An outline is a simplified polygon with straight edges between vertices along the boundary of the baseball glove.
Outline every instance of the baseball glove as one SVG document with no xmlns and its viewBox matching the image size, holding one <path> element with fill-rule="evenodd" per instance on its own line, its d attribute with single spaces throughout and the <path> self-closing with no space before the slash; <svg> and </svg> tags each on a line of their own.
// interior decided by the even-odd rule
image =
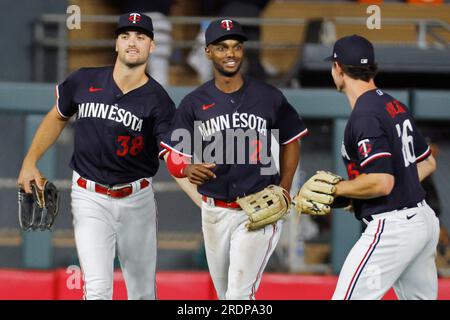
<svg viewBox="0 0 450 320">
<path fill-rule="evenodd" d="M 296 209 L 299 214 L 304 213 L 314 215 L 322 215 L 329 214 L 335 200 L 334 193 L 336 189 L 335 185 L 343 179 L 341 177 L 333 173 L 325 171 L 319 171 L 307 181 L 304 184 L 297 195 L 294 199 Z"/>
<path fill-rule="evenodd" d="M 59 205 L 59 193 L 54 184 L 47 180 L 44 180 L 43 189 L 39 189 L 34 181 L 31 182 L 32 193 L 26 193 L 21 187 L 18 192 L 19 220 L 20 228 L 25 231 L 33 231 L 38 229 L 42 231 L 47 229 L 50 230 L 58 213 Z"/>
<path fill-rule="evenodd" d="M 246 226 L 249 231 L 257 230 L 263 228 L 267 225 L 272 224 L 283 218 L 287 213 L 291 202 L 289 194 L 286 190 L 279 186 L 274 185 L 270 185 L 261 191 L 242 198 L 238 198 L 237 202 L 246 213 L 248 216 L 248 222 Z"/>
</svg>

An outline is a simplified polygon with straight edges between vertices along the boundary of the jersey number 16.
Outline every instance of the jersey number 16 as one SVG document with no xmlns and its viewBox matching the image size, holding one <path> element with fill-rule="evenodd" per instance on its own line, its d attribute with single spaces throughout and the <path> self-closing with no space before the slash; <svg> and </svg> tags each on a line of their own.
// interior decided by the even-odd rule
<svg viewBox="0 0 450 320">
<path fill-rule="evenodd" d="M 402 152 L 404 160 L 405 167 L 409 167 L 410 163 L 415 163 L 416 159 L 414 149 L 413 136 L 408 134 L 408 133 L 413 131 L 412 125 L 409 119 L 408 119 L 403 122 L 402 126 L 399 125 L 401 124 L 396 124 L 396 127 L 398 135 L 402 142 Z"/>
</svg>

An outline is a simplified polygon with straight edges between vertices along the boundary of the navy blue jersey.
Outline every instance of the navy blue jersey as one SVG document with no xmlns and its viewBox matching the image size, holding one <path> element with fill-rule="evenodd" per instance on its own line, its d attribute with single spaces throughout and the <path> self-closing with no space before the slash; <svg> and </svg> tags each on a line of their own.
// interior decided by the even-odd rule
<svg viewBox="0 0 450 320">
<path fill-rule="evenodd" d="M 175 105 L 163 88 L 152 77 L 143 85 L 123 95 L 113 78 L 113 67 L 101 67 L 99 68 L 83 68 L 73 73 L 63 82 L 56 87 L 57 101 L 57 109 L 62 117 L 67 118 L 77 114 L 74 126 L 75 134 L 74 151 L 71 161 L 71 168 L 78 172 L 82 177 L 107 185 L 112 185 L 126 183 L 145 177 L 153 176 L 157 172 L 159 165 L 158 155 L 164 151 L 160 146 L 160 140 L 170 127 L 170 123 L 175 113 Z"/>
<path fill-rule="evenodd" d="M 416 163 L 426 159 L 431 153 L 430 149 L 425 140 L 418 130 L 407 107 L 397 100 L 379 89 L 375 89 L 364 93 L 358 98 L 346 127 L 342 150 L 342 154 L 350 180 L 361 174 L 384 173 L 394 175 L 395 183 L 392 191 L 389 195 L 377 198 L 360 200 L 354 198 L 353 203 L 357 219 L 361 219 L 370 215 L 415 206 L 424 199 L 425 193 L 419 181 Z"/>
<path fill-rule="evenodd" d="M 250 194 L 261 190 L 270 184 L 279 184 L 280 177 L 276 171 L 269 174 L 264 174 L 261 168 L 270 168 L 274 162 L 269 163 L 263 160 L 272 159 L 270 151 L 272 134 L 278 137 L 280 145 L 284 145 L 296 140 L 306 134 L 307 130 L 302 120 L 296 111 L 288 102 L 281 91 L 269 85 L 251 78 L 245 78 L 243 87 L 235 93 L 228 94 L 221 91 L 215 86 L 214 80 L 207 82 L 186 96 L 177 110 L 171 131 L 163 141 L 163 146 L 189 157 L 195 157 L 193 162 L 215 162 L 216 166 L 213 170 L 218 178 L 209 180 L 199 187 L 197 191 L 206 196 L 226 201 L 233 201 L 238 197 Z M 184 148 L 185 144 L 180 144 L 181 139 L 177 139 L 174 134 L 179 129 L 183 129 L 190 134 L 190 144 L 192 148 Z M 249 134 L 241 145 L 230 136 L 234 133 L 240 133 Z M 212 161 L 204 158 L 206 154 L 211 154 Z"/>
</svg>

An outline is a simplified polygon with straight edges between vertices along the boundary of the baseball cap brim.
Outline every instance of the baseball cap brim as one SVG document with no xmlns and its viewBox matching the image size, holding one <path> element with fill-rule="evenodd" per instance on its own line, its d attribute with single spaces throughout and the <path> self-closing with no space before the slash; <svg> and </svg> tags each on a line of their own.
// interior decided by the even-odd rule
<svg viewBox="0 0 450 320">
<path fill-rule="evenodd" d="M 116 36 L 117 36 L 122 33 L 128 31 L 138 31 L 143 33 L 147 35 L 152 39 L 154 38 L 154 36 L 153 32 L 149 32 L 147 29 L 136 26 L 123 26 L 125 27 L 117 28 L 115 31 Z"/>
<path fill-rule="evenodd" d="M 243 42 L 248 40 L 248 38 L 244 35 L 240 33 L 236 33 L 238 34 L 228 34 L 213 40 L 208 43 L 207 45 L 211 44 L 215 44 L 225 40 L 230 39 L 237 40 Z"/>
<path fill-rule="evenodd" d="M 323 60 L 324 61 L 335 61 L 335 57 L 334 59 L 333 55 L 332 55 L 328 57 Z"/>
</svg>

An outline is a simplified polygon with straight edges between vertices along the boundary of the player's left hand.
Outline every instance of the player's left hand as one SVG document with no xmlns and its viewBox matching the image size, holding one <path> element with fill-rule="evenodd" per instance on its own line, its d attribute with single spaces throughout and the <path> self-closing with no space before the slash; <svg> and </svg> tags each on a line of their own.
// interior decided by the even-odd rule
<svg viewBox="0 0 450 320">
<path fill-rule="evenodd" d="M 211 179 L 215 179 L 217 177 L 216 176 L 212 170 L 215 166 L 215 164 L 213 163 L 202 163 L 200 164 L 188 164 L 184 170 L 184 172 L 187 177 L 191 183 L 197 185 L 201 185 L 207 181 Z"/>
<path fill-rule="evenodd" d="M 238 197 L 237 202 L 246 213 L 248 217 L 248 221 L 246 224 L 247 231 L 254 231 L 263 228 L 267 225 L 276 223 L 279 220 L 284 218 L 288 212 L 291 200 L 288 191 L 279 186 L 273 185 L 269 185 L 268 187 L 258 192 L 239 199 Z"/>
<path fill-rule="evenodd" d="M 343 180 L 341 177 L 333 173 L 324 171 L 318 171 L 315 175 L 310 178 L 302 187 L 297 195 L 294 199 L 296 209 L 299 214 L 304 213 L 314 215 L 322 215 L 329 214 L 333 203 L 335 199 L 336 184 Z"/>
</svg>

